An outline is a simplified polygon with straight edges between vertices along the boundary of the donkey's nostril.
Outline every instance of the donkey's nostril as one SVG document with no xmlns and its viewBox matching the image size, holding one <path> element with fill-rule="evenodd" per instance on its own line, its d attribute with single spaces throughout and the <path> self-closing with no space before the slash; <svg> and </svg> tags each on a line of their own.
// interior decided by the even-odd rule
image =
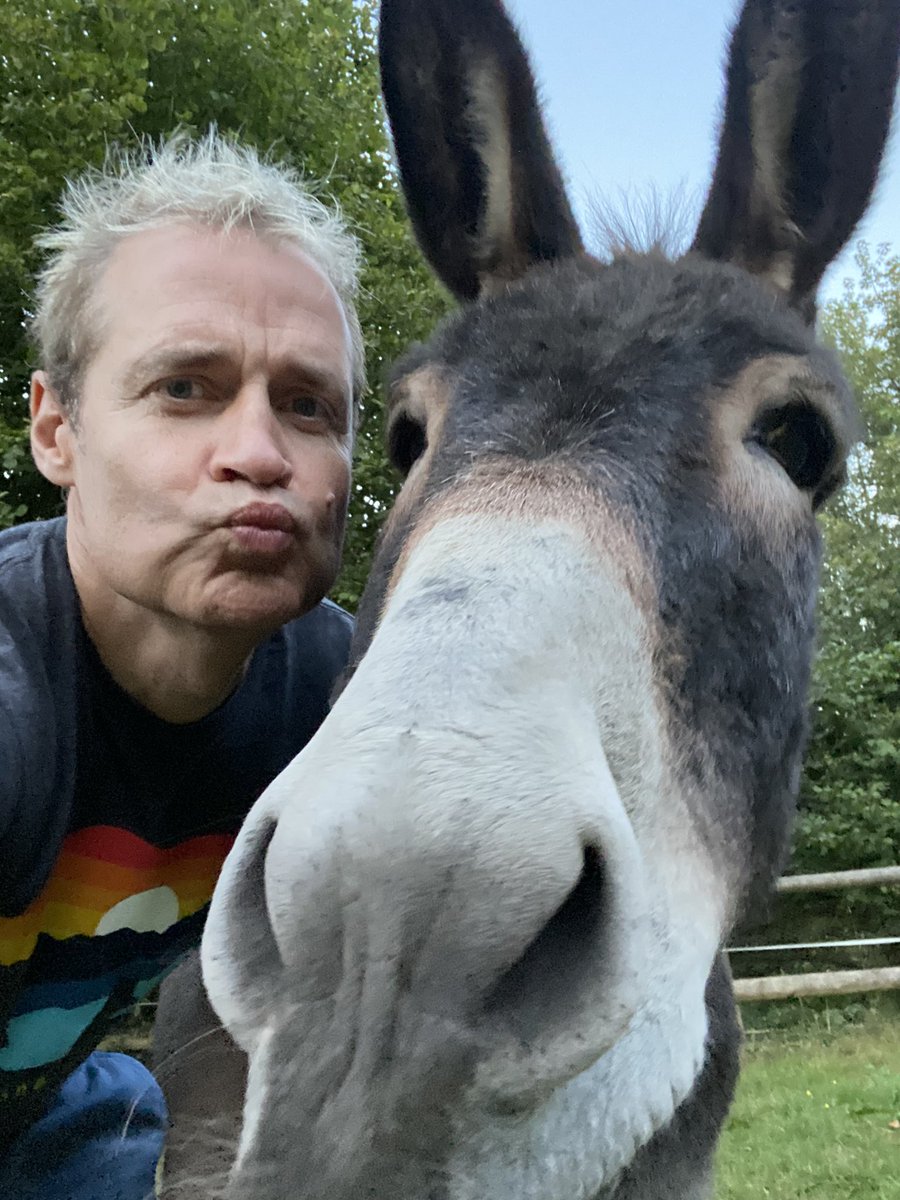
<svg viewBox="0 0 900 1200">
<path fill-rule="evenodd" d="M 601 850 L 587 845 L 583 851 L 582 869 L 577 881 L 562 903 L 520 957 L 493 988 L 485 1004 L 485 1013 L 510 1021 L 518 1035 L 527 1040 L 546 1026 L 548 1016 L 577 1002 L 585 972 L 598 969 L 603 958 L 605 874 Z"/>
</svg>

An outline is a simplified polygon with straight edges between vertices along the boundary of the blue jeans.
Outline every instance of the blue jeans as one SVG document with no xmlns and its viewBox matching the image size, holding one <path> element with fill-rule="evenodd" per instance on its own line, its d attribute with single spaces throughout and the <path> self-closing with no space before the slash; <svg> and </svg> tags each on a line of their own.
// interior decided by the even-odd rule
<svg viewBox="0 0 900 1200">
<path fill-rule="evenodd" d="M 162 1151 L 168 1123 L 164 1096 L 152 1075 L 140 1062 L 122 1053 L 93 1052 L 63 1083 L 50 1110 L 15 1141 L 0 1163 L 0 1200 L 146 1200 L 153 1197 L 156 1166 Z"/>
</svg>

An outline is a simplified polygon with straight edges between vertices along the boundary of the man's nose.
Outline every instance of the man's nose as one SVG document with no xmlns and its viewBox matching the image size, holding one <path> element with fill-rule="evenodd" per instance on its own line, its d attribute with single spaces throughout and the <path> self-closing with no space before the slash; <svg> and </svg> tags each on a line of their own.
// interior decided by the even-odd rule
<svg viewBox="0 0 900 1200">
<path fill-rule="evenodd" d="M 278 417 L 270 402 L 267 388 L 261 384 L 253 384 L 243 388 L 219 416 L 216 429 L 216 440 L 210 467 L 213 478 L 220 483 L 241 479 L 260 487 L 286 486 L 294 473 L 285 442 L 285 434 Z"/>
</svg>

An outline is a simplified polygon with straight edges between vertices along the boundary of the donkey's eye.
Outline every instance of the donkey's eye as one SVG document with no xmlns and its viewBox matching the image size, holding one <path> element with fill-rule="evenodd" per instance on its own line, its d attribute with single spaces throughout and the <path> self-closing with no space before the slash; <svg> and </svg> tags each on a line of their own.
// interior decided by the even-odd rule
<svg viewBox="0 0 900 1200">
<path fill-rule="evenodd" d="M 407 475 L 417 460 L 424 452 L 427 446 L 427 439 L 424 427 L 405 413 L 401 413 L 391 424 L 388 436 L 388 451 L 391 462 L 403 475 Z"/>
<path fill-rule="evenodd" d="M 751 433 L 751 439 L 780 464 L 795 485 L 802 490 L 815 491 L 825 478 L 833 464 L 836 449 L 834 436 L 822 415 L 807 404 L 796 402 L 766 412 L 757 421 Z"/>
</svg>

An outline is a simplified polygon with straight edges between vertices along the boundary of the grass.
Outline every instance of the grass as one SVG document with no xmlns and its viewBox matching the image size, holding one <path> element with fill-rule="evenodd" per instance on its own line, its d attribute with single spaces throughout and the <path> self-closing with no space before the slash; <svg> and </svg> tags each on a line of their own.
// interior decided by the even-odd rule
<svg viewBox="0 0 900 1200">
<path fill-rule="evenodd" d="M 895 1024 L 844 1029 L 825 1039 L 794 1041 L 771 1035 L 757 1045 L 748 1045 L 738 1095 L 719 1148 L 716 1200 L 897 1200 L 900 1195 L 900 1129 L 890 1125 L 900 1120 L 900 1030 Z"/>
</svg>

